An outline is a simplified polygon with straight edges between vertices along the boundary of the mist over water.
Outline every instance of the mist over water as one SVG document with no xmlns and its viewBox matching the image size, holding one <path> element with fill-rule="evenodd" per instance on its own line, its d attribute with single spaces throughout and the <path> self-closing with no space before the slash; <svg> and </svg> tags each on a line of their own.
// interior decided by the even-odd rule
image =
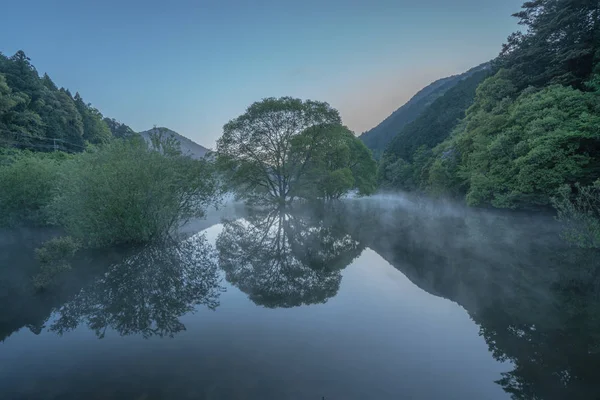
<svg viewBox="0 0 600 400">
<path fill-rule="evenodd" d="M 447 398 L 590 399 L 600 392 L 595 372 L 600 370 L 600 305 L 597 254 L 569 247 L 560 237 L 560 225 L 549 215 L 473 210 L 453 203 L 397 194 L 383 194 L 367 198 L 353 198 L 319 207 L 297 206 L 285 209 L 248 209 L 233 201 L 201 221 L 192 221 L 185 226 L 181 242 L 135 249 L 117 249 L 79 255 L 73 262 L 73 270 L 61 277 L 51 291 L 35 294 L 28 281 L 36 265 L 31 250 L 40 243 L 35 233 L 4 233 L 0 243 L 3 263 L 0 332 L 0 392 L 14 399 L 94 398 L 147 398 L 348 399 Z"/>
</svg>

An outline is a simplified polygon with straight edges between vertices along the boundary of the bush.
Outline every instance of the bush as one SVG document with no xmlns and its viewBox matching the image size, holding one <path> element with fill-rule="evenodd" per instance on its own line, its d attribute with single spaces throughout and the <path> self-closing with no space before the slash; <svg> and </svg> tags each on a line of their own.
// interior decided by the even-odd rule
<svg viewBox="0 0 600 400">
<path fill-rule="evenodd" d="M 52 221 L 65 229 L 67 233 L 88 247 L 100 247 L 128 243 L 141 243 L 163 238 L 176 230 L 182 220 L 194 217 L 202 217 L 207 207 L 218 202 L 218 184 L 211 164 L 204 160 L 196 160 L 178 155 L 165 156 L 152 149 L 142 140 L 136 139 L 127 141 L 116 140 L 100 148 L 90 150 L 63 164 L 55 196 L 49 209 Z"/>
<path fill-rule="evenodd" d="M 57 182 L 61 156 L 26 151 L 8 153 L 4 151 L 0 166 L 0 226 L 11 226 L 23 224 L 43 225 L 46 221 L 45 208 L 52 200 L 54 188 Z"/>
<path fill-rule="evenodd" d="M 564 236 L 566 240 L 582 248 L 600 248 L 600 180 L 597 180 L 594 185 L 583 187 L 578 184 L 575 187 L 577 192 L 574 196 L 570 187 L 567 184 L 560 188 L 557 196 L 552 199 L 552 203 L 558 212 L 558 218 L 564 225 Z"/>
<path fill-rule="evenodd" d="M 71 237 L 67 236 L 52 239 L 44 243 L 44 245 L 40 248 L 36 249 L 36 259 L 43 265 L 47 265 L 67 261 L 75 254 L 80 247 L 80 243 Z"/>
</svg>

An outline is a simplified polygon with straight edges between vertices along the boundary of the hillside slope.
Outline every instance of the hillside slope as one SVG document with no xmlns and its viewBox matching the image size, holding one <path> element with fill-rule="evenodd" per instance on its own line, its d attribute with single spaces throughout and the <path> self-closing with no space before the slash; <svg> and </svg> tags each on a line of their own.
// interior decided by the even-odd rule
<svg viewBox="0 0 600 400">
<path fill-rule="evenodd" d="M 442 96 L 437 99 L 416 119 L 401 130 L 389 144 L 384 153 L 386 155 L 392 155 L 396 158 L 401 158 L 410 162 L 414 154 L 421 145 L 431 149 L 448 137 L 453 129 L 465 116 L 466 111 L 473 103 L 478 85 L 486 78 L 490 76 L 490 70 L 481 70 L 466 78 L 450 89 Z"/>
<path fill-rule="evenodd" d="M 40 151 L 62 150 L 68 152 L 78 152 L 84 150 L 87 144 L 103 144 L 111 140 L 112 134 L 101 113 L 77 93 L 73 96 L 68 89 L 58 87 L 46 73 L 41 76 L 23 51 L 17 51 L 13 56 L 8 57 L 0 53 L 0 147 L 7 147 Z"/>
<path fill-rule="evenodd" d="M 462 74 L 456 75 L 438 80 L 429 85 L 420 91 L 415 95 L 405 104 L 395 111 L 378 125 L 370 130 L 360 135 L 360 138 L 366 146 L 372 150 L 375 157 L 379 158 L 387 146 L 398 133 L 407 125 L 416 119 L 437 99 L 443 95 L 462 80 L 483 69 L 489 69 L 490 63 L 484 63 Z"/>
<path fill-rule="evenodd" d="M 164 127 L 157 127 L 152 129 L 138 133 L 147 141 L 150 142 L 150 134 L 156 130 L 158 130 L 165 135 L 175 137 L 179 141 L 181 148 L 182 153 L 196 159 L 203 158 L 210 150 L 181 135 L 176 132 Z"/>
</svg>

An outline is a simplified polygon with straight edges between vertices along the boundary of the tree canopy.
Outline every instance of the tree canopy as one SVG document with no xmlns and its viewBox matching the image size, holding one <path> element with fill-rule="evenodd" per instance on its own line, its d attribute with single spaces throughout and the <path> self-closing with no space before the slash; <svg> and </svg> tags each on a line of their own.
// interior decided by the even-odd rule
<svg viewBox="0 0 600 400">
<path fill-rule="evenodd" d="M 426 185 L 422 171 L 431 156 L 431 149 L 448 137 L 450 133 L 465 116 L 466 111 L 473 103 L 478 85 L 492 73 L 488 68 L 474 73 L 449 90 L 441 97 L 434 101 L 429 108 L 424 111 L 422 115 L 413 122 L 405 127 L 392 141 L 387 148 L 380 162 L 378 174 L 380 181 L 385 188 L 401 188 L 407 190 L 414 190 L 422 188 Z"/>
<path fill-rule="evenodd" d="M 239 197 L 249 200 L 263 200 L 268 199 L 283 203 L 296 197 L 319 197 L 336 198 L 355 187 L 362 193 L 370 193 L 374 188 L 375 165 L 368 151 L 348 129 L 342 126 L 338 111 L 325 102 L 321 102 L 284 97 L 264 99 L 251 105 L 244 114 L 225 124 L 223 136 L 217 141 L 217 161 L 231 187 Z"/>
<path fill-rule="evenodd" d="M 372 150 L 373 154 L 376 159 L 380 159 L 387 147 L 404 128 L 423 115 L 435 102 L 439 98 L 443 96 L 448 91 L 472 75 L 488 69 L 490 67 L 489 63 L 484 63 L 469 70 L 462 74 L 452 76 L 440 79 L 427 86 L 418 92 L 407 102 L 396 110 L 388 117 L 375 127 L 361 134 L 360 139 L 368 148 Z"/>
<path fill-rule="evenodd" d="M 513 80 L 519 89 L 532 85 L 537 87 L 552 83 L 571 85 L 581 89 L 597 67 L 600 56 L 600 3 L 596 0 L 533 0 L 524 3 L 521 11 L 512 15 L 519 19 L 519 24 L 526 27 L 526 31 L 513 33 L 504 45 L 498 61 L 499 65 L 509 70 Z"/>
<path fill-rule="evenodd" d="M 536 0 L 526 2 L 521 12 L 514 14 L 527 30 L 511 35 L 494 64 L 494 75 L 473 86 L 465 101 L 444 101 L 454 93 L 449 92 L 430 107 L 430 113 L 408 126 L 389 146 L 379 167 L 379 176 L 385 186 L 465 198 L 469 205 L 517 208 L 544 207 L 552 205 L 552 198 L 560 194 L 564 197 L 565 184 L 574 195 L 593 184 L 600 176 L 600 68 L 598 63 L 600 54 L 600 2 L 589 0 Z M 455 123 L 444 117 L 456 115 Z"/>
</svg>

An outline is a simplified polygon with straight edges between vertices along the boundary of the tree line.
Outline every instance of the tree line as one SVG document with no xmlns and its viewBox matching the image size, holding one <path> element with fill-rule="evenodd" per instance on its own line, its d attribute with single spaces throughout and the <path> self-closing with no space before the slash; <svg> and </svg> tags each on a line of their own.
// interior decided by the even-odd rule
<svg viewBox="0 0 600 400">
<path fill-rule="evenodd" d="M 36 253 L 42 270 L 34 277 L 34 285 L 40 289 L 51 285 L 55 276 L 70 268 L 70 261 L 79 249 L 163 242 L 177 235 L 180 226 L 190 219 L 203 217 L 209 208 L 220 204 L 222 192 L 230 191 L 250 204 L 273 204 L 280 206 L 299 200 L 311 202 L 337 199 L 353 191 L 360 195 L 372 194 L 376 188 L 376 164 L 369 151 L 342 122 L 339 113 L 327 103 L 288 97 L 263 99 L 250 105 L 244 114 L 225 124 L 216 152 L 200 160 L 182 154 L 180 140 L 155 128 L 147 140 L 126 125 L 104 116 L 77 93 L 73 97 L 67 89 L 58 89 L 47 74 L 40 77 L 24 52 L 20 51 L 11 57 L 0 56 L 0 217 L 0 227 L 31 226 L 48 226 L 58 228 L 62 236 L 47 241 Z"/>
<path fill-rule="evenodd" d="M 384 188 L 414 191 L 463 199 L 471 206 L 523 209 L 556 207 L 564 218 L 591 221 L 600 221 L 600 209 L 594 207 L 582 208 L 583 199 L 592 196 L 598 205 L 600 168 L 600 3 L 593 0 L 537 0 L 524 3 L 521 11 L 514 15 L 526 29 L 511 35 L 492 65 L 489 77 L 475 76 L 462 82 L 433 103 L 423 115 L 401 131 L 387 148 L 378 167 L 379 184 Z M 600 242 L 600 230 L 595 231 L 587 224 L 586 241 Z"/>
<path fill-rule="evenodd" d="M 350 193 L 367 196 L 380 188 L 412 190 L 464 199 L 469 205 L 509 208 L 555 207 L 563 220 L 582 222 L 586 244 L 600 242 L 598 199 L 600 170 L 600 89 L 598 2 L 589 0 L 539 0 L 523 4 L 523 11 L 515 15 L 528 30 L 511 35 L 491 67 L 470 74 L 432 103 L 422 115 L 404 127 L 389 145 L 378 166 L 370 151 L 342 122 L 339 112 L 324 102 L 287 97 L 262 99 L 250 105 L 244 113 L 225 124 L 214 155 L 192 164 L 178 149 L 176 141 L 158 137 L 146 143 L 127 126 L 103 117 L 100 112 L 64 88 L 58 89 L 46 74 L 41 77 L 21 50 L 11 57 L 0 56 L 0 137 L 4 155 L 0 161 L 0 182 L 5 190 L 0 194 L 1 220 L 4 224 L 33 223 L 60 223 L 91 243 L 106 245 L 150 240 L 168 235 L 184 216 L 199 214 L 225 190 L 252 204 L 274 203 L 281 206 L 296 200 L 312 201 L 338 199 Z M 35 140 L 57 139 L 72 144 L 79 153 L 70 155 L 17 152 L 13 148 L 25 148 Z M 103 212 L 104 217 L 85 224 L 88 208 L 93 216 Z M 102 199 L 109 190 L 115 198 Z"/>
<path fill-rule="evenodd" d="M 109 142 L 113 137 L 127 137 L 135 133 L 130 128 L 112 119 L 106 118 L 90 104 L 85 102 L 78 92 L 73 96 L 68 89 L 58 87 L 46 73 L 41 76 L 23 51 L 17 51 L 13 56 L 8 57 L 0 53 L 0 146 L 7 147 L 26 148 L 39 151 L 52 151 L 58 149 L 70 152 L 82 151 L 88 143 L 96 145 Z"/>
</svg>

